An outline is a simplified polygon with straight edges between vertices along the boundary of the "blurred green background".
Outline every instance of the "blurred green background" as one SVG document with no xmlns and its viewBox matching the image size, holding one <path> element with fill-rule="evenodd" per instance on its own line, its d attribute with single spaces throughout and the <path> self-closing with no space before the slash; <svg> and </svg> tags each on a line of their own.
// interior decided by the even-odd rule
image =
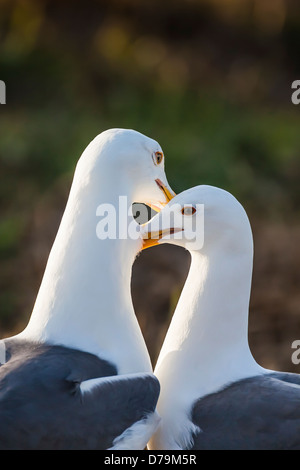
<svg viewBox="0 0 300 470">
<path fill-rule="evenodd" d="M 251 300 L 249 341 L 255 357 L 266 367 L 297 371 L 291 360 L 291 342 L 300 338 L 300 131 L 300 107 L 291 103 L 291 83 L 300 77 L 300 6 L 298 1 L 272 0 L 97 0 L 90 1 L 38 0 L 0 0 L 0 77 L 7 85 L 7 104 L 0 107 L 0 168 L 1 176 L 0 199 L 0 337 L 21 331 L 28 321 L 45 265 L 66 201 L 75 164 L 86 145 L 100 132 L 111 127 L 133 128 L 159 141 L 166 153 L 166 171 L 170 184 L 176 192 L 201 183 L 220 186 L 232 192 L 247 210 L 253 228 L 255 247 L 253 290 Z M 132 292 L 137 314 L 154 363 L 189 267 L 189 255 L 179 248 L 168 246 L 148 250 L 139 257 L 133 268 Z"/>
</svg>

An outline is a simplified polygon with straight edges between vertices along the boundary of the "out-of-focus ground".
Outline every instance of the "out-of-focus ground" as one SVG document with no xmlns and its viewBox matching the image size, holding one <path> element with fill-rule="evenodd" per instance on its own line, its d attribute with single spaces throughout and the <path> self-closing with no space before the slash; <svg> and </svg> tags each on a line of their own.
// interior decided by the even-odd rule
<svg viewBox="0 0 300 470">
<path fill-rule="evenodd" d="M 253 228 L 255 252 L 249 327 L 249 340 L 254 356 L 265 367 L 300 372 L 300 366 L 291 363 L 292 342 L 300 337 L 300 109 L 291 102 L 291 83 L 300 78 L 300 3 L 296 0 L 144 0 L 93 0 L 86 2 L 63 0 L 0 0 L 0 79 L 6 82 L 8 104 L 0 106 L 0 337 L 13 334 L 23 329 L 29 318 L 49 253 L 66 201 L 75 164 L 84 148 L 95 135 L 110 127 L 133 128 L 159 141 L 165 151 L 167 177 L 176 193 L 200 183 L 216 185 L 232 192 L 245 207 Z M 132 293 L 137 315 L 154 363 L 189 268 L 189 254 L 178 247 L 164 246 L 144 251 L 133 266 Z"/>
</svg>

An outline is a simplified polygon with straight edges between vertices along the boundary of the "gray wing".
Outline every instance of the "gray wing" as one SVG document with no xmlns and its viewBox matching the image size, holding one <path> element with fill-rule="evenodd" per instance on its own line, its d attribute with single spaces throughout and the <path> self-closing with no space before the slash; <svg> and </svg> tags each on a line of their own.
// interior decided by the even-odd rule
<svg viewBox="0 0 300 470">
<path fill-rule="evenodd" d="M 155 410 L 159 392 L 158 380 L 151 375 L 135 376 L 130 378 L 119 376 L 114 365 L 91 354 L 63 347 L 8 340 L 6 344 L 6 362 L 0 366 L 0 449 L 105 449 L 112 446 L 115 439 L 136 421 L 144 418 L 149 413 Z M 92 381 L 97 384 L 92 387 L 84 387 Z"/>
<path fill-rule="evenodd" d="M 109 377 L 102 379 L 95 379 L 95 385 L 89 390 L 82 389 L 84 384 L 79 384 L 76 393 L 82 405 L 81 410 L 80 425 L 86 422 L 87 429 L 94 429 L 96 434 L 100 437 L 103 449 L 112 448 L 116 442 L 121 441 L 120 437 L 125 432 L 126 436 L 123 440 L 130 439 L 132 447 L 127 448 L 142 450 L 146 445 L 152 434 L 156 428 L 157 419 L 154 415 L 154 424 L 151 416 L 155 411 L 160 389 L 159 380 L 152 374 L 132 374 L 122 376 Z M 135 431 L 133 425 L 144 422 L 145 430 L 140 425 Z M 143 442 L 142 447 L 136 447 L 136 440 Z M 145 434 L 146 438 L 141 437 L 141 433 Z M 122 445 L 120 449 L 125 448 Z"/>
<path fill-rule="evenodd" d="M 259 449 L 263 450 L 280 449 L 300 449 L 300 378 L 298 374 L 273 373 L 243 380 L 235 383 L 216 393 L 208 395 L 196 402 L 192 411 L 192 421 L 202 430 L 194 439 L 193 449 Z"/>
</svg>

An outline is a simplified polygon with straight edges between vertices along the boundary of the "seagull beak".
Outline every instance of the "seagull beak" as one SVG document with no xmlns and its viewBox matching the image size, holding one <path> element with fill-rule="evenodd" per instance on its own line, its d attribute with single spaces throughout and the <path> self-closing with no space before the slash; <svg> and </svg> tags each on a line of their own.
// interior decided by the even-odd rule
<svg viewBox="0 0 300 470">
<path fill-rule="evenodd" d="M 143 235 L 143 241 L 142 250 L 158 245 L 158 241 L 165 236 L 173 234 L 184 230 L 182 229 L 173 228 L 169 228 L 167 229 L 150 232 L 145 232 Z M 146 224 L 143 224 L 143 226 L 147 226 L 147 222 Z"/>
<path fill-rule="evenodd" d="M 160 202 L 156 204 L 148 203 L 146 204 L 149 206 L 157 212 L 161 212 L 159 211 L 172 200 L 176 195 L 172 189 L 166 186 L 160 179 L 156 179 L 155 181 L 159 188 L 163 193 L 165 197 L 165 201 L 164 202 Z"/>
<path fill-rule="evenodd" d="M 154 232 L 146 232 L 143 236 L 143 241 L 142 250 L 158 245 L 158 241 L 162 236 L 162 231 L 156 231 Z"/>
<path fill-rule="evenodd" d="M 174 198 L 176 194 L 170 189 L 165 185 L 164 185 L 160 179 L 156 179 L 155 181 L 158 186 L 163 192 L 165 196 L 167 201 L 165 205 L 169 202 L 170 202 L 170 200 Z"/>
</svg>

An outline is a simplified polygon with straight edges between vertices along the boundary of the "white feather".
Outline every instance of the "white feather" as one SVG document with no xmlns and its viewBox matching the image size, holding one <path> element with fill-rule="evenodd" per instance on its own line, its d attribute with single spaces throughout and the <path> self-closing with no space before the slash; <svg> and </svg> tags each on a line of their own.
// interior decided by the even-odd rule
<svg viewBox="0 0 300 470">
<path fill-rule="evenodd" d="M 129 449 L 134 450 L 141 450 L 145 448 L 150 438 L 157 429 L 160 422 L 160 416 L 155 412 L 148 415 L 148 416 L 143 419 L 135 423 L 124 431 L 124 432 L 113 441 L 113 446 L 107 450 L 125 450 Z"/>
<path fill-rule="evenodd" d="M 203 248 L 191 252 L 191 267 L 165 339 L 154 371 L 161 384 L 161 392 L 158 403 L 157 409 L 162 419 L 162 425 L 150 441 L 150 449 L 183 449 L 191 447 L 194 433 L 202 431 L 195 428 L 190 418 L 193 405 L 200 398 L 222 388 L 229 383 L 266 372 L 254 359 L 248 346 L 248 313 L 251 284 L 253 248 L 251 229 L 244 209 L 232 195 L 220 189 L 207 186 L 198 186 L 176 196 L 169 204 L 204 203 L 205 221 L 205 235 Z M 181 213 L 174 220 L 174 227 L 184 227 L 184 219 Z M 158 223 L 155 218 L 163 217 L 163 210 L 149 223 L 156 229 Z M 173 243 L 184 247 L 187 241 L 183 240 L 168 240 Z"/>
<path fill-rule="evenodd" d="M 93 353 L 115 364 L 120 374 L 152 371 L 149 355 L 133 308 L 130 288 L 132 265 L 143 242 L 139 239 L 112 239 L 98 240 L 96 232 L 98 222 L 97 209 L 100 204 L 113 204 L 118 215 L 119 195 L 126 196 L 130 207 L 133 202 L 158 202 L 164 200 L 164 195 L 156 183 L 157 177 L 167 184 L 163 166 L 154 165 L 152 153 L 161 149 L 158 143 L 136 131 L 113 129 L 100 134 L 86 148 L 78 162 L 66 208 L 57 235 L 50 253 L 47 265 L 28 326 L 17 336 L 24 339 L 59 344 Z M 132 216 L 128 222 L 135 223 Z"/>
</svg>

